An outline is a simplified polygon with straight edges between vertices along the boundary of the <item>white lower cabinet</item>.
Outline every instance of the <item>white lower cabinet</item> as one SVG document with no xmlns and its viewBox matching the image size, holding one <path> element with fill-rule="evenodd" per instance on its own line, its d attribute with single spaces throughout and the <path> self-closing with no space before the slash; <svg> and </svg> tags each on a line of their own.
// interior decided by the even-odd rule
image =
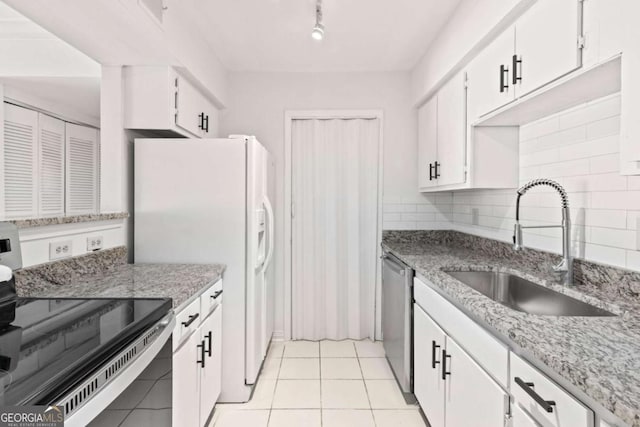
<svg viewBox="0 0 640 427">
<path fill-rule="evenodd" d="M 513 353 L 511 353 L 511 380 L 510 389 L 515 403 L 525 409 L 532 419 L 547 427 L 594 427 L 594 412 L 584 405 L 550 379 L 528 363 Z"/>
<path fill-rule="evenodd" d="M 515 404 L 512 407 L 512 423 L 511 427 L 540 427 L 540 424 L 533 420 L 530 415 L 525 412 L 519 405 Z"/>
<path fill-rule="evenodd" d="M 508 410 L 509 396 L 467 353 L 432 320 L 418 304 L 414 304 L 414 393 L 432 427 L 493 427 L 503 425 Z"/>
<path fill-rule="evenodd" d="M 222 312 L 221 293 L 222 283 L 219 281 L 176 315 L 177 324 L 174 331 L 173 346 L 172 426 L 205 426 L 221 393 L 222 358 L 221 348 L 222 342 Z M 216 301 L 215 306 L 211 305 L 211 301 Z"/>
<path fill-rule="evenodd" d="M 200 356 L 201 364 L 198 365 L 201 367 L 199 374 L 200 378 L 200 425 L 204 425 L 212 411 L 220 394 L 221 388 L 221 354 L 220 350 L 221 342 L 221 319 L 222 307 L 220 306 L 202 323 L 200 337 L 204 346 Z"/>
<path fill-rule="evenodd" d="M 446 385 L 446 409 L 445 426 L 450 427 L 461 427 L 465 426 L 486 427 L 500 426 L 504 424 L 505 416 L 508 412 L 509 398 L 508 394 L 477 364 L 470 357 L 455 341 L 447 336 L 446 353 L 442 362 Z"/>
<path fill-rule="evenodd" d="M 173 364 L 172 379 L 173 383 L 172 398 L 172 426 L 199 426 L 199 411 L 194 409 L 194 402 L 199 402 L 199 394 L 198 385 L 199 379 L 198 375 L 199 367 L 197 367 L 199 335 L 194 332 L 189 338 L 178 350 L 173 353 Z"/>
<path fill-rule="evenodd" d="M 414 304 L 414 393 L 429 421 L 432 426 L 444 426 L 445 420 L 445 385 L 441 378 L 440 363 L 445 344 L 446 335 L 422 309 L 418 304 Z"/>
</svg>

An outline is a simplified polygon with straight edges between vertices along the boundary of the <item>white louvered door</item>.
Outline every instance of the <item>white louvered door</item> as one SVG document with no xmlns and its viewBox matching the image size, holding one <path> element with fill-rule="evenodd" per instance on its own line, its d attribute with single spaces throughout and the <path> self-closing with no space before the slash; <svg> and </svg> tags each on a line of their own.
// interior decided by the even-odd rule
<svg viewBox="0 0 640 427">
<path fill-rule="evenodd" d="M 66 215 L 91 214 L 98 212 L 98 131 L 93 128 L 67 123 L 66 124 Z"/>
<path fill-rule="evenodd" d="M 39 168 L 39 187 L 38 204 L 40 217 L 59 216 L 64 215 L 65 206 L 64 202 L 65 180 L 65 122 L 43 114 L 39 114 L 38 132 L 39 140 L 39 144 L 38 148 L 39 156 L 38 162 Z"/>
<path fill-rule="evenodd" d="M 38 113 L 28 109 L 4 103 L 4 142 L 2 148 L 3 152 L 2 173 L 4 184 L 3 188 L 4 192 L 2 213 L 6 219 L 25 218 L 35 217 L 37 213 L 37 201 L 38 169 L 37 165 Z"/>
</svg>

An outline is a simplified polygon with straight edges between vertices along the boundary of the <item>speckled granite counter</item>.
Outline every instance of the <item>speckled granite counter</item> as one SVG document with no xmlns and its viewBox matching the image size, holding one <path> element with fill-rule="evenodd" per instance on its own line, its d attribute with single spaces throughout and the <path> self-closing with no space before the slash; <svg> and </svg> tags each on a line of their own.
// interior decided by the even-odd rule
<svg viewBox="0 0 640 427">
<path fill-rule="evenodd" d="M 437 232 L 384 232 L 383 246 L 416 270 L 416 274 L 428 280 L 447 298 L 497 335 L 526 355 L 535 359 L 597 404 L 633 427 L 640 427 L 640 274 L 576 260 L 575 273 L 577 285 L 570 287 L 560 285 L 549 267 L 560 259 L 555 255 L 529 250 L 516 253 L 508 244 L 449 231 Z M 450 276 L 442 270 L 493 270 L 497 269 L 514 273 L 540 284 L 611 311 L 619 317 L 562 317 L 533 315 L 512 310 L 488 298 Z"/>
<path fill-rule="evenodd" d="M 16 272 L 16 286 L 18 295 L 25 297 L 77 297 L 100 298 L 104 297 L 117 298 L 172 298 L 174 308 L 178 308 L 190 299 L 206 286 L 221 278 L 226 266 L 220 264 L 197 265 L 193 264 L 126 264 L 126 249 L 122 247 L 98 252 L 92 254 L 29 268 Z"/>
</svg>

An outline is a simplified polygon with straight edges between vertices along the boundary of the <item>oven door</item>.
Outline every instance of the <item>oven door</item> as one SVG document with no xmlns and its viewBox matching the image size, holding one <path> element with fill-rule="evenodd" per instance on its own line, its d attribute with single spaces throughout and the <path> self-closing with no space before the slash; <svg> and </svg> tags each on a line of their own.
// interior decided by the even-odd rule
<svg viewBox="0 0 640 427">
<path fill-rule="evenodd" d="M 137 378 L 158 354 L 170 337 L 175 326 L 175 319 L 172 312 L 147 330 L 134 341 L 107 362 L 99 369 L 67 394 L 55 404 L 63 409 L 65 416 L 65 427 L 84 427 L 105 409 Z"/>
</svg>

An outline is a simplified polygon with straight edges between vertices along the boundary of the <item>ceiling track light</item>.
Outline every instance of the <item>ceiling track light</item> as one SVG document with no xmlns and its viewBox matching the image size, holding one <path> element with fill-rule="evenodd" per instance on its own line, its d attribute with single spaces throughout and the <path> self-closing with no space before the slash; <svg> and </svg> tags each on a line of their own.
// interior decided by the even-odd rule
<svg viewBox="0 0 640 427">
<path fill-rule="evenodd" d="M 316 5 L 316 22 L 311 34 L 312 38 L 319 41 L 323 39 L 324 33 L 325 28 L 322 22 L 323 21 L 322 4 L 322 0 L 317 0 Z"/>
</svg>

